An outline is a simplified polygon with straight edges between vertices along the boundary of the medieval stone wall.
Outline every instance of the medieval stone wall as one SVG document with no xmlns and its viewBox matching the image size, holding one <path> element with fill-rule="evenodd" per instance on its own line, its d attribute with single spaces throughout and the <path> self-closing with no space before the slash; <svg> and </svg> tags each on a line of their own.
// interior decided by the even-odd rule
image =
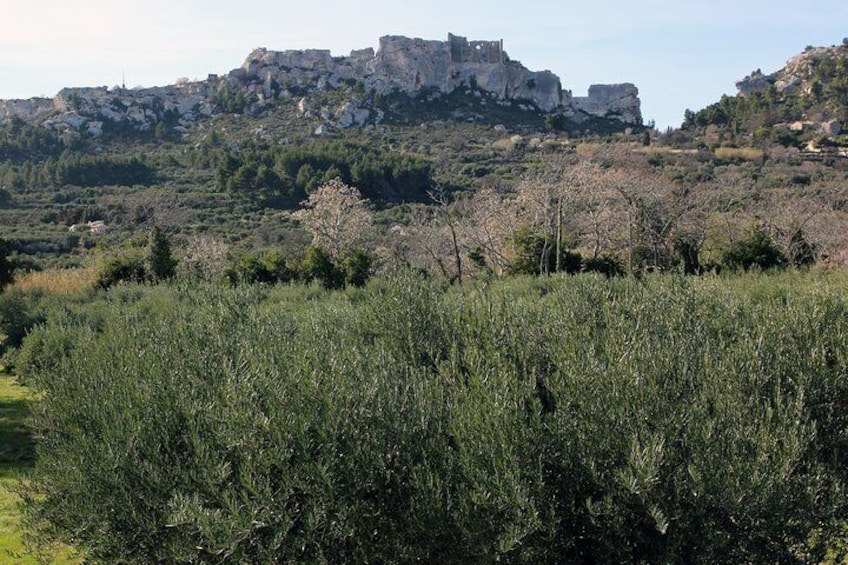
<svg viewBox="0 0 848 565">
<path fill-rule="evenodd" d="M 464 63 L 472 63 L 503 64 L 505 61 L 503 47 L 503 40 L 495 41 L 477 41 L 469 42 L 465 37 L 448 34 L 448 40 L 451 56 L 451 62 L 455 64 Z"/>
</svg>

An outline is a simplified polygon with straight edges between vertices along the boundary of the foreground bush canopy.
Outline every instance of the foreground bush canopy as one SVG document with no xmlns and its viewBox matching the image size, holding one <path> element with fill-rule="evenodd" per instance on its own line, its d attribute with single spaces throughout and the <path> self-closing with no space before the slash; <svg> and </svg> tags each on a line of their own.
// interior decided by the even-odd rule
<svg viewBox="0 0 848 565">
<path fill-rule="evenodd" d="M 45 393 L 34 417 L 38 453 L 27 514 L 42 536 L 64 538 L 103 562 L 176 562 L 483 563 L 788 562 L 820 559 L 822 548 L 809 540 L 826 539 L 846 511 L 848 310 L 841 294 L 826 285 L 749 275 L 732 284 L 722 279 L 649 278 L 642 281 L 593 277 L 518 279 L 460 290 L 405 275 L 338 294 L 304 287 L 240 288 L 117 287 L 91 305 L 58 309 L 25 340 L 18 362 L 22 376 Z"/>
</svg>

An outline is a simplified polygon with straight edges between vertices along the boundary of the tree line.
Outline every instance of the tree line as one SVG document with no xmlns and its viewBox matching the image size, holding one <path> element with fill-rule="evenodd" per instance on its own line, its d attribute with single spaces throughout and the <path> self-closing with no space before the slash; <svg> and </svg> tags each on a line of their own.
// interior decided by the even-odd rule
<svg viewBox="0 0 848 565">
<path fill-rule="evenodd" d="M 242 151 L 223 150 L 217 155 L 214 167 L 215 183 L 220 190 L 257 199 L 280 199 L 290 206 L 296 204 L 320 186 L 337 178 L 348 184 L 356 186 L 366 198 L 381 202 L 421 201 L 433 183 L 431 165 L 422 159 L 352 142 L 332 141 L 249 149 Z"/>
</svg>

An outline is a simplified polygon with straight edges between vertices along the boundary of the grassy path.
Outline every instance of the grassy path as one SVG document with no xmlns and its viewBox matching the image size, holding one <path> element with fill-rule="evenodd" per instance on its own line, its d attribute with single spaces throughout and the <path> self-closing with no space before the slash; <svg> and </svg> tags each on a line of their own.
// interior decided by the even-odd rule
<svg viewBox="0 0 848 565">
<path fill-rule="evenodd" d="M 25 423 L 29 408 L 30 394 L 26 388 L 19 386 L 13 376 L 0 375 L 0 564 L 36 564 L 39 560 L 27 552 L 22 540 L 21 519 L 17 506 L 18 498 L 13 489 L 17 486 L 20 473 L 25 471 L 32 465 L 34 456 L 31 437 Z M 69 558 L 70 551 L 64 548 L 48 556 L 49 562 L 61 564 L 78 563 L 82 561 Z"/>
</svg>

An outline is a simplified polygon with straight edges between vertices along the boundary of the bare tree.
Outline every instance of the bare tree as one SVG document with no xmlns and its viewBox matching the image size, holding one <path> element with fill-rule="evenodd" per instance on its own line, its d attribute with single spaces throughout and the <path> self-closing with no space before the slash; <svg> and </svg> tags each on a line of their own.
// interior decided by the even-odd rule
<svg viewBox="0 0 848 565">
<path fill-rule="evenodd" d="M 458 229 L 458 209 L 456 201 L 451 201 L 441 185 L 439 185 L 433 190 L 428 193 L 431 199 L 437 206 L 438 213 L 450 237 L 451 248 L 454 264 L 454 274 L 448 278 L 458 284 L 462 285 L 462 256 L 459 243 Z M 447 274 L 444 268 L 442 270 Z"/>
<path fill-rule="evenodd" d="M 456 251 L 450 229 L 446 224 L 444 219 L 445 213 L 431 206 L 414 208 L 409 214 L 410 218 L 406 226 L 397 226 L 392 229 L 390 235 L 395 239 L 392 243 L 394 256 L 401 259 L 403 263 L 432 272 L 437 272 L 448 280 L 456 280 Z"/>
<path fill-rule="evenodd" d="M 532 229 L 539 231 L 544 239 L 542 254 L 540 258 L 540 272 L 546 272 L 550 261 L 550 254 L 554 253 L 554 270 L 562 270 L 561 262 L 566 246 L 566 232 L 570 231 L 583 243 L 591 248 L 593 257 L 597 257 L 601 250 L 610 245 L 615 230 L 620 226 L 614 214 L 614 203 L 621 198 L 610 189 L 614 180 L 596 159 L 569 156 L 553 159 L 532 176 L 523 180 L 519 185 L 516 203 L 521 210 L 525 223 Z"/>
<path fill-rule="evenodd" d="M 482 254 L 487 266 L 497 275 L 503 275 L 511 262 L 511 243 L 513 234 L 519 229 L 522 219 L 513 199 L 490 187 L 480 189 L 464 202 L 464 206 L 467 210 L 463 227 L 463 239 L 469 249 L 475 250 Z"/>
<path fill-rule="evenodd" d="M 187 243 L 177 267 L 180 274 L 200 278 L 204 280 L 214 280 L 222 278 L 227 266 L 227 256 L 229 249 L 225 243 L 205 234 L 193 237 Z"/>
<path fill-rule="evenodd" d="M 346 252 L 359 246 L 364 242 L 372 225 L 372 213 L 367 207 L 367 200 L 362 199 L 360 192 L 355 188 L 347 185 L 341 179 L 336 178 L 315 190 L 302 204 L 303 208 L 294 213 L 293 217 L 300 221 L 313 238 L 312 244 L 323 249 L 333 258 L 337 259 Z"/>
</svg>

